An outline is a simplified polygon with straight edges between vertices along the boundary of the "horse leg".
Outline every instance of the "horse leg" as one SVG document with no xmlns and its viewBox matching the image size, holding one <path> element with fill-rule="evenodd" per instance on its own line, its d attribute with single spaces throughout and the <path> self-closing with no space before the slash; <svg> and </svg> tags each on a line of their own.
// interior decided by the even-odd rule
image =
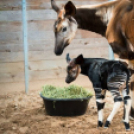
<svg viewBox="0 0 134 134">
<path fill-rule="evenodd" d="M 131 94 L 132 103 L 130 113 L 130 120 L 134 120 L 134 82 L 131 82 L 131 89 L 130 96 Z"/>
</svg>

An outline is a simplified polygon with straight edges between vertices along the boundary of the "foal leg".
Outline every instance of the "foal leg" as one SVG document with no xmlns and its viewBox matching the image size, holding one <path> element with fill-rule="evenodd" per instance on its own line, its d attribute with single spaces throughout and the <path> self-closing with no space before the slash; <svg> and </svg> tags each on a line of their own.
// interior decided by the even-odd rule
<svg viewBox="0 0 134 134">
<path fill-rule="evenodd" d="M 120 95 L 120 91 L 119 91 L 122 87 L 123 89 L 126 88 L 127 77 L 128 77 L 126 73 L 127 72 L 121 72 L 120 70 L 118 71 L 117 69 L 117 71 L 110 74 L 107 81 L 108 85 L 107 83 L 108 87 L 108 90 L 111 92 L 114 99 L 114 105 L 113 109 L 106 122 L 105 126 L 106 128 L 109 127 L 110 123 L 112 120 L 115 114 L 116 114 L 120 107 L 121 103 L 123 100 L 121 96 Z M 125 100 L 129 99 L 127 97 L 126 96 Z M 127 84 L 127 89 L 128 89 L 128 85 Z M 126 90 L 128 91 L 130 90 Z M 127 111 L 128 113 L 128 110 Z"/>
<path fill-rule="evenodd" d="M 110 123 L 112 120 L 115 114 L 116 114 L 120 107 L 122 101 L 123 101 L 121 96 L 120 93 L 119 88 L 122 82 L 122 80 L 123 76 L 119 74 L 116 73 L 116 76 L 115 73 L 110 73 L 112 74 L 109 74 L 107 82 L 108 89 L 111 93 L 114 99 L 114 104 L 113 109 L 110 115 L 109 115 L 105 124 L 105 128 L 108 128 L 110 124 Z M 124 82 L 124 79 L 123 80 Z"/>
<path fill-rule="evenodd" d="M 131 97 L 129 95 L 129 90 L 128 86 L 122 90 L 122 92 L 124 99 L 124 106 L 125 104 L 124 109 L 124 123 L 126 130 L 129 130 L 130 129 L 129 122 L 129 114 L 131 107 Z"/>
<path fill-rule="evenodd" d="M 109 115 L 105 124 L 105 128 L 108 128 L 113 118 L 118 111 L 120 107 L 122 100 L 122 96 L 121 98 L 119 90 L 110 90 L 114 99 L 114 106 L 112 111 L 110 115 Z"/>
<path fill-rule="evenodd" d="M 106 92 L 106 90 L 102 90 L 101 88 L 96 88 L 98 87 L 94 88 L 95 92 L 96 99 L 96 103 L 98 112 L 98 127 L 102 127 L 103 123 L 103 109 L 105 104 L 104 100 Z"/>
</svg>

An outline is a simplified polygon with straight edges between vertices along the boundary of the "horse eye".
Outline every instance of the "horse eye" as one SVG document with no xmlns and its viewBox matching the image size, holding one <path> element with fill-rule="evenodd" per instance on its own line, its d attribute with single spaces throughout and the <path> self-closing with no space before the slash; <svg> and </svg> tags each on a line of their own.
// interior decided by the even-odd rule
<svg viewBox="0 0 134 134">
<path fill-rule="evenodd" d="M 67 29 L 65 26 L 62 31 L 63 32 L 65 32 Z"/>
</svg>

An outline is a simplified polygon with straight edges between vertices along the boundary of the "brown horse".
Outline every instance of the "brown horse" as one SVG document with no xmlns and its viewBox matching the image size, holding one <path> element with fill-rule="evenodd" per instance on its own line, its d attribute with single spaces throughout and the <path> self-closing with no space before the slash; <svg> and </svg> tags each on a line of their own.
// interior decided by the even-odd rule
<svg viewBox="0 0 134 134">
<path fill-rule="evenodd" d="M 95 32 L 102 35 L 103 36 L 107 39 L 113 50 L 115 58 L 125 61 L 130 69 L 134 70 L 134 6 L 134 1 L 132 0 L 116 0 L 111 2 L 107 2 L 99 5 L 87 6 L 88 5 L 84 6 L 75 7 L 75 6 L 71 1 L 67 2 L 63 8 L 59 8 L 56 4 L 54 0 L 51 0 L 51 4 L 53 9 L 57 12 L 57 20 L 56 20 L 54 25 L 55 41 L 55 54 L 57 55 L 61 55 L 65 47 L 69 45 L 74 37 L 78 28 L 86 30 Z M 134 85 L 133 80 L 134 82 L 134 77 L 131 77 L 131 88 L 132 106 L 130 115 L 134 118 Z"/>
</svg>

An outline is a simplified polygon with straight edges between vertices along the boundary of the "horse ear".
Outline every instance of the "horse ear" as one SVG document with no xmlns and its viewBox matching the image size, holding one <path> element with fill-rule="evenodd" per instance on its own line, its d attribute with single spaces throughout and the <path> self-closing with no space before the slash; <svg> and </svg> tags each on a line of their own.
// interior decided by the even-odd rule
<svg viewBox="0 0 134 134">
<path fill-rule="evenodd" d="M 76 8 L 72 2 L 70 0 L 69 3 L 68 1 L 64 7 L 65 11 L 65 16 L 72 15 L 70 16 L 75 16 L 76 12 Z"/>
<path fill-rule="evenodd" d="M 51 0 L 51 3 L 52 9 L 56 11 L 57 12 L 59 12 L 60 9 L 56 4 L 55 0 Z"/>
<path fill-rule="evenodd" d="M 66 56 L 66 59 L 67 63 L 70 63 L 71 60 L 69 56 L 69 52 Z"/>
<path fill-rule="evenodd" d="M 82 54 L 80 55 L 75 59 L 75 63 L 81 65 L 84 61 L 83 55 Z"/>
</svg>

